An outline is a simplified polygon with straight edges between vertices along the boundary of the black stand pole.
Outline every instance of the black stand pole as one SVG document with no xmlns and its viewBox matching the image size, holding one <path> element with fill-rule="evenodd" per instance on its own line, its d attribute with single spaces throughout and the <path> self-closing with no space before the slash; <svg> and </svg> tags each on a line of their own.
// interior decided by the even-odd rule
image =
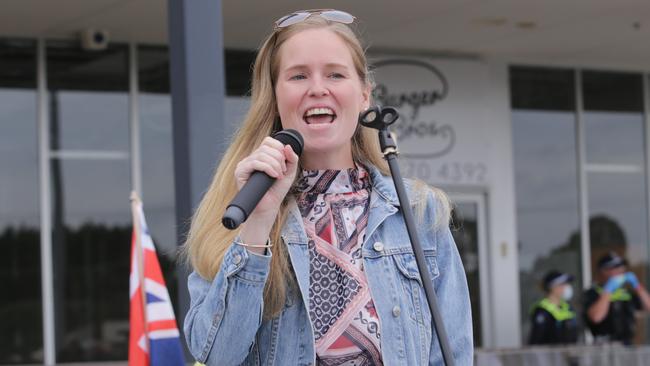
<svg viewBox="0 0 650 366">
<path fill-rule="evenodd" d="M 388 163 L 400 204 L 415 257 L 419 273 L 421 277 L 432 319 L 432 325 L 435 330 L 442 353 L 444 363 L 449 366 L 454 366 L 454 362 L 446 331 L 438 307 L 437 298 L 426 262 L 423 250 L 418 237 L 412 211 L 404 186 L 402 177 L 396 160 L 398 152 L 396 144 L 387 127 L 399 117 L 397 111 L 391 107 L 375 107 L 363 113 L 359 118 L 362 125 L 379 130 L 379 139 L 381 150 Z"/>
</svg>

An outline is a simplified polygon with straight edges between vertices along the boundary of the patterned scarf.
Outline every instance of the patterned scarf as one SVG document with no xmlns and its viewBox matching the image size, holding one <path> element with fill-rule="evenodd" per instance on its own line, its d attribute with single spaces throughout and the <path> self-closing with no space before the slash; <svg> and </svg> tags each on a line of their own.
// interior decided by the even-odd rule
<svg viewBox="0 0 650 366">
<path fill-rule="evenodd" d="M 294 190 L 309 240 L 310 272 L 309 310 L 314 329 L 317 359 L 320 365 L 357 365 L 361 366 L 382 365 L 380 350 L 380 332 L 379 321 L 370 295 L 361 255 L 361 250 L 368 219 L 371 183 L 368 173 L 362 166 L 354 169 L 305 171 Z"/>
</svg>

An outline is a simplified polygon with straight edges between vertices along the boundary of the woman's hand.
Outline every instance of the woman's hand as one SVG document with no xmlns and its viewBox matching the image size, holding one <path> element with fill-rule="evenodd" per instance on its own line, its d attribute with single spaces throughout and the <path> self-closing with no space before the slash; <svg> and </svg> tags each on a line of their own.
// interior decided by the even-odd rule
<svg viewBox="0 0 650 366">
<path fill-rule="evenodd" d="M 262 171 L 276 180 L 260 201 L 243 225 L 239 236 L 244 243 L 258 245 L 265 244 L 281 204 L 288 192 L 295 178 L 299 159 L 290 146 L 284 145 L 277 140 L 267 136 L 260 146 L 238 164 L 235 170 L 235 179 L 240 190 L 254 171 Z"/>
</svg>

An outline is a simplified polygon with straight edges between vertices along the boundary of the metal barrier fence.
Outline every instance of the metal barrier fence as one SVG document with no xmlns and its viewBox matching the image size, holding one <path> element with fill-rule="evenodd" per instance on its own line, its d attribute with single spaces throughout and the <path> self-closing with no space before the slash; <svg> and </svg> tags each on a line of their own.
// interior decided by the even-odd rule
<svg viewBox="0 0 650 366">
<path fill-rule="evenodd" d="M 583 346 L 549 347 L 529 347 L 518 349 L 484 350 L 479 349 L 475 350 L 475 366 L 481 366 L 606 366 L 650 366 L 650 346 L 639 346 L 627 347 L 620 345 L 614 344 L 612 345 Z"/>
</svg>

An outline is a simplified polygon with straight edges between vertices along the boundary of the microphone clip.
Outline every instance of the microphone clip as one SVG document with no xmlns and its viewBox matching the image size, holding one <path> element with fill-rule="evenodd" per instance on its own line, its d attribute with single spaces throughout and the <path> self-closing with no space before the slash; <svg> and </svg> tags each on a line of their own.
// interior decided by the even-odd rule
<svg viewBox="0 0 650 366">
<path fill-rule="evenodd" d="M 399 117 L 398 111 L 393 107 L 384 107 L 377 105 L 367 109 L 359 115 L 359 123 L 363 126 L 379 130 L 379 138 L 380 146 L 384 156 L 387 157 L 392 154 L 395 155 L 399 154 L 394 135 L 389 129 L 389 126 L 395 122 Z"/>
</svg>

